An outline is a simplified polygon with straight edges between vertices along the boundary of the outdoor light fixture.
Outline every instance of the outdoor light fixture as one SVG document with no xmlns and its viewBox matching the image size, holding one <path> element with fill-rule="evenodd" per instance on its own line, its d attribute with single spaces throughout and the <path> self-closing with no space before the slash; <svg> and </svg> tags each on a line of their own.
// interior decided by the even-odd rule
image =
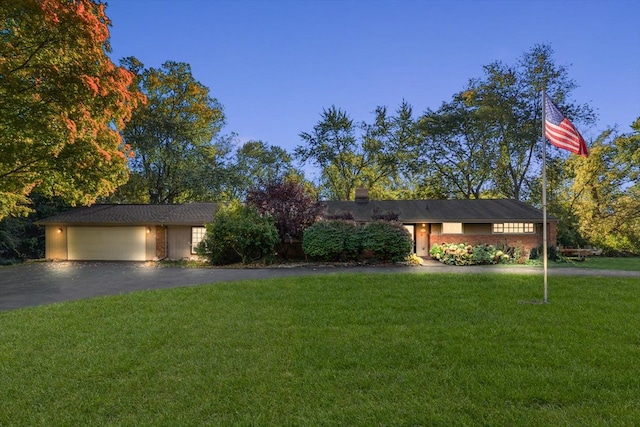
<svg viewBox="0 0 640 427">
<path fill-rule="evenodd" d="M 57 230 L 57 233 L 61 233 L 63 232 L 63 228 L 61 227 L 60 226 Z"/>
<path fill-rule="evenodd" d="M 148 235 L 151 231 L 150 227 L 146 227 L 146 232 Z"/>
</svg>

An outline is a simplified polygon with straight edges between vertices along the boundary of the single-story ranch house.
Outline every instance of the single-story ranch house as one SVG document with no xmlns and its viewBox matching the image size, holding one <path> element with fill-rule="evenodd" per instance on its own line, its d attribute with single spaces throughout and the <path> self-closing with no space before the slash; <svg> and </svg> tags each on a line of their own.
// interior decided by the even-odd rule
<svg viewBox="0 0 640 427">
<path fill-rule="evenodd" d="M 53 260 L 109 260 L 144 261 L 166 259 L 187 259 L 196 258 L 195 248 L 205 235 L 204 224 L 211 221 L 216 210 L 216 203 L 190 203 L 174 205 L 98 205 L 76 208 L 64 213 L 38 221 L 37 224 L 45 226 L 46 258 Z M 325 207 L 324 215 L 328 217 L 350 214 L 356 222 L 365 223 L 385 214 L 395 214 L 412 235 L 416 255 L 427 257 L 432 245 L 444 243 L 493 244 L 519 245 L 529 250 L 542 244 L 542 212 L 522 202 L 511 200 L 369 200 L 367 192 L 360 188 L 354 201 L 334 201 L 322 202 Z M 548 222 L 548 244 L 556 244 L 556 219 L 549 217 Z"/>
<path fill-rule="evenodd" d="M 361 188 L 356 191 L 356 201 L 335 201 L 325 202 L 325 216 L 339 217 L 349 212 L 355 221 L 361 223 L 370 222 L 375 217 L 385 216 L 389 214 L 396 214 L 399 221 L 403 223 L 413 238 L 415 255 L 428 257 L 430 248 L 436 244 L 448 243 L 487 244 L 513 246 L 521 245 L 527 251 L 542 245 L 543 212 L 523 202 L 509 199 L 420 200 L 369 200 L 367 190 Z M 548 246 L 555 246 L 557 238 L 557 219 L 548 215 L 547 222 Z"/>
</svg>

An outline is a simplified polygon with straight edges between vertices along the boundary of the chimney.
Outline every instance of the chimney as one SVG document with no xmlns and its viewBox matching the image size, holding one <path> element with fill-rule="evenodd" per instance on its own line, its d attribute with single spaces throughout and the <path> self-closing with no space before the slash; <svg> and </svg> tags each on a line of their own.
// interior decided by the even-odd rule
<svg viewBox="0 0 640 427">
<path fill-rule="evenodd" d="M 369 196 L 368 189 L 363 187 L 357 187 L 355 191 L 355 199 L 356 203 L 366 204 L 369 200 Z"/>
</svg>

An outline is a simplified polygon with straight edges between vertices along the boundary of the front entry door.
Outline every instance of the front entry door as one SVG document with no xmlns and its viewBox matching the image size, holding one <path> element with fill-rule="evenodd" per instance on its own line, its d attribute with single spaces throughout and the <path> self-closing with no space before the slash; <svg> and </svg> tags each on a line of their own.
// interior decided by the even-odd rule
<svg viewBox="0 0 640 427">
<path fill-rule="evenodd" d="M 416 247 L 415 249 L 416 255 L 423 257 L 429 257 L 429 238 L 428 240 L 429 232 L 429 224 L 416 224 L 416 228 L 415 239 Z"/>
</svg>

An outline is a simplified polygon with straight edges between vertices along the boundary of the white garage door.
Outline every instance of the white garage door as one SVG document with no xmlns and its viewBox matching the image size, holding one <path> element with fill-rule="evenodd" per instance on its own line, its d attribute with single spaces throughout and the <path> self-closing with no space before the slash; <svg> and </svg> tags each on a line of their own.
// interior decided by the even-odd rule
<svg viewBox="0 0 640 427">
<path fill-rule="evenodd" d="M 96 260 L 129 261 L 144 261 L 146 257 L 145 249 L 146 233 L 145 227 L 68 227 L 67 243 L 69 260 Z"/>
</svg>

